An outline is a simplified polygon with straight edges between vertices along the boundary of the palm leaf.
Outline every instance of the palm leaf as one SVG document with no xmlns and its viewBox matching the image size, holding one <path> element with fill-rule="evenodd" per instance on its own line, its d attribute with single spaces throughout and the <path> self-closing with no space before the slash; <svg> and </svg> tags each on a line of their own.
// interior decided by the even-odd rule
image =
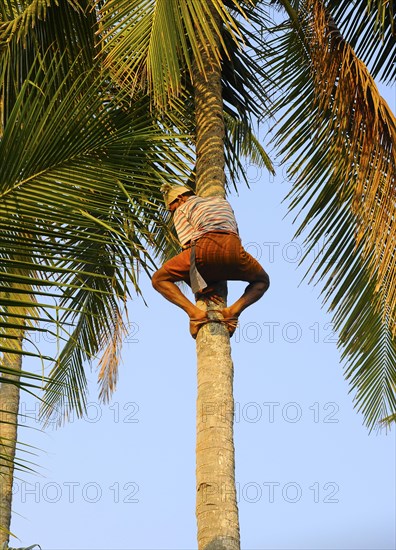
<svg viewBox="0 0 396 550">
<path fill-rule="evenodd" d="M 372 76 L 383 80 L 389 84 L 393 84 L 396 76 L 396 66 L 394 62 L 396 46 L 396 12 L 393 1 L 385 2 L 381 0 L 360 0 L 352 4 L 347 0 L 329 0 L 328 7 L 336 23 L 351 46 L 356 51 L 356 55 L 365 60 Z"/>
<path fill-rule="evenodd" d="M 328 134 L 332 135 L 330 155 L 334 156 L 342 150 L 344 165 L 338 176 L 346 181 L 351 179 L 355 182 L 352 207 L 357 220 L 357 244 L 363 240 L 364 245 L 362 251 L 365 257 L 371 257 L 371 274 L 376 276 L 378 289 L 382 287 L 386 302 L 392 311 L 396 311 L 396 285 L 393 284 L 396 273 L 396 227 L 392 220 L 396 204 L 395 180 L 396 168 L 396 120 L 386 103 L 381 97 L 373 80 L 363 63 L 357 57 L 332 24 L 321 2 L 317 2 L 314 10 L 309 16 L 311 20 L 308 27 L 313 37 L 309 47 L 315 91 L 315 101 L 326 125 Z M 396 315 L 391 313 L 393 319 L 396 335 Z M 322 74 L 327 75 L 324 81 Z M 313 32 L 313 20 L 315 28 Z"/>
<path fill-rule="evenodd" d="M 297 14 L 288 6 L 291 23 L 288 28 L 284 25 L 274 47 L 279 52 L 270 59 L 273 79 L 277 78 L 283 93 L 276 106 L 282 114 L 277 131 L 277 146 L 289 164 L 289 174 L 294 181 L 290 197 L 290 207 L 304 217 L 297 234 L 306 231 L 307 253 L 312 252 L 320 237 L 326 236 L 326 245 L 321 262 L 312 264 L 309 270 L 313 278 L 324 283 L 324 301 L 330 301 L 330 309 L 334 311 L 335 324 L 340 334 L 339 344 L 343 349 L 343 357 L 346 361 L 346 374 L 356 395 L 356 403 L 370 429 L 387 414 L 395 410 L 394 386 L 396 361 L 394 337 L 395 325 L 395 294 L 391 284 L 395 271 L 394 257 L 391 251 L 394 232 L 390 211 L 394 200 L 393 165 L 396 140 L 393 133 L 394 117 L 381 100 L 367 73 L 333 26 L 331 36 L 337 37 L 339 49 L 333 48 L 327 25 L 329 21 L 321 3 L 310 3 L 310 10 L 300 3 L 301 12 Z M 378 216 L 386 237 L 375 232 Z M 373 158 L 382 175 L 379 179 L 372 168 Z"/>
<path fill-rule="evenodd" d="M 274 174 L 273 163 L 255 135 L 249 123 L 232 117 L 226 114 L 224 115 L 225 121 L 226 132 L 225 143 L 226 165 L 229 172 L 231 181 L 236 185 L 239 177 L 243 177 L 247 185 L 246 171 L 242 163 L 242 159 L 247 159 L 258 167 L 267 168 L 270 173 Z"/>
<path fill-rule="evenodd" d="M 128 293 L 126 284 L 128 277 L 118 272 L 120 268 L 109 265 L 105 247 L 101 245 L 91 246 L 90 254 L 94 248 L 97 252 L 97 272 L 113 270 L 113 277 L 90 278 L 80 264 L 70 275 L 78 284 L 71 283 L 64 292 L 59 302 L 64 311 L 60 318 L 60 326 L 64 328 L 66 323 L 73 328 L 69 334 L 65 329 L 62 336 L 66 342 L 50 374 L 50 381 L 45 387 L 47 395 L 42 410 L 43 418 L 47 421 L 54 416 L 61 422 L 74 410 L 81 417 L 86 411 L 86 398 L 87 386 L 84 365 L 93 361 L 104 348 L 102 363 L 107 362 L 106 348 L 110 347 L 118 335 L 119 327 L 123 325 L 119 302 L 123 303 Z M 115 389 L 113 381 L 116 377 L 118 363 L 112 358 L 113 377 L 106 377 L 100 372 L 99 380 L 105 379 L 102 394 L 107 395 Z M 73 304 L 73 309 L 66 308 L 66 304 Z M 96 292 L 87 290 L 94 288 Z M 124 281 L 125 286 L 120 285 Z"/>
<path fill-rule="evenodd" d="M 227 55 L 227 49 L 220 30 L 215 23 L 214 13 L 219 15 L 223 24 L 235 41 L 238 42 L 239 33 L 237 25 L 222 1 L 216 0 L 210 2 L 199 0 L 111 0 L 105 2 L 100 10 L 104 47 L 108 53 L 104 62 L 110 68 L 118 81 L 133 94 L 138 87 L 147 88 L 156 105 L 166 106 L 170 97 L 181 93 L 186 70 L 192 79 L 193 61 L 203 70 L 202 54 L 206 54 L 217 63 L 221 63 L 221 56 L 217 45 L 219 40 Z M 232 0 L 233 8 L 243 11 L 236 0 Z M 200 50 L 200 43 L 205 45 L 206 52 Z"/>
<path fill-rule="evenodd" d="M 67 0 L 60 2 L 49 0 L 18 1 L 10 0 L 1 4 L 2 10 L 0 18 L 0 43 L 1 47 L 0 64 L 0 120 L 4 125 L 10 112 L 13 108 L 16 98 L 32 67 L 38 54 L 42 56 L 41 63 L 51 63 L 51 55 L 44 57 L 45 52 L 63 53 L 62 61 L 58 68 L 57 78 L 61 81 L 73 66 L 76 77 L 92 68 L 95 55 L 95 15 L 89 0 Z M 75 63 L 77 57 L 79 62 Z"/>
<path fill-rule="evenodd" d="M 264 40 L 263 28 L 272 24 L 271 20 L 266 10 L 262 8 L 258 2 L 248 2 L 243 7 L 245 17 L 241 16 L 240 12 L 232 8 L 232 1 L 229 1 L 228 7 L 236 25 L 239 31 L 238 36 L 243 37 L 236 40 L 234 35 L 229 32 L 227 28 L 222 29 L 223 38 L 227 49 L 221 50 L 222 56 L 222 89 L 225 113 L 244 122 L 250 122 L 255 119 L 260 120 L 270 115 L 272 102 L 267 92 L 268 88 L 269 77 L 261 61 L 263 54 L 269 47 Z"/>
<path fill-rule="evenodd" d="M 29 299 L 18 293 L 7 301 L 28 310 L 27 318 L 40 324 L 43 319 L 50 320 L 58 340 L 67 342 L 56 362 L 51 383 L 47 385 L 45 411 L 55 410 L 57 402 L 68 411 L 75 406 L 79 415 L 84 413 L 85 385 L 84 364 L 110 345 L 119 326 L 120 308 L 128 294 L 127 283 L 131 281 L 138 292 L 138 271 L 154 265 L 148 249 L 157 246 L 156 235 L 165 228 L 158 215 L 158 208 L 163 200 L 158 188 L 164 179 L 174 180 L 177 166 L 183 167 L 186 150 L 178 136 L 174 134 L 167 138 L 163 131 L 166 121 L 158 125 L 152 123 L 145 99 L 131 106 L 122 93 L 115 94 L 116 89 L 108 77 L 85 74 L 76 79 L 74 67 L 65 76 L 61 58 L 52 57 L 52 61 L 42 63 L 42 56 L 38 55 L 7 119 L 0 144 L 1 158 L 0 180 L 1 212 L 0 238 L 5 245 L 0 256 L 0 269 L 4 274 L 5 289 L 28 279 L 37 298 L 34 313 L 28 303 Z M 162 147 L 169 138 L 173 149 Z M 174 165 L 173 172 L 160 167 Z M 12 274 L 17 265 L 20 272 Z"/>
</svg>

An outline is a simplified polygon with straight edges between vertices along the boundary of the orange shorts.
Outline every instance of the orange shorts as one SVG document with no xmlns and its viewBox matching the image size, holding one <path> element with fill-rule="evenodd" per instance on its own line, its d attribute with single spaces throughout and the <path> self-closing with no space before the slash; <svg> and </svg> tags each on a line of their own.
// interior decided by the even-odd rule
<svg viewBox="0 0 396 550">
<path fill-rule="evenodd" d="M 268 276 L 258 261 L 245 251 L 241 243 L 239 236 L 234 234 L 210 232 L 206 234 L 196 242 L 196 266 L 199 272 L 208 284 L 219 281 L 232 280 L 237 280 L 250 282 L 259 281 L 268 281 Z M 184 281 L 190 284 L 190 279 L 189 274 L 191 249 L 188 248 L 165 263 L 163 267 L 172 277 L 172 281 Z"/>
</svg>

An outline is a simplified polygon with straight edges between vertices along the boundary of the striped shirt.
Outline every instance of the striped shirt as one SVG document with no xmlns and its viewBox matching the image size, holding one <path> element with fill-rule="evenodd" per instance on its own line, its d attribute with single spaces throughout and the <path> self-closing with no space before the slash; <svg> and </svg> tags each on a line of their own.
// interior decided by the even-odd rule
<svg viewBox="0 0 396 550">
<path fill-rule="evenodd" d="M 200 197 L 195 195 L 190 197 L 180 206 L 174 211 L 174 222 L 177 233 L 182 246 L 185 246 L 189 241 L 198 239 L 208 232 L 219 231 L 238 234 L 238 228 L 233 210 L 227 200 L 220 197 Z"/>
</svg>

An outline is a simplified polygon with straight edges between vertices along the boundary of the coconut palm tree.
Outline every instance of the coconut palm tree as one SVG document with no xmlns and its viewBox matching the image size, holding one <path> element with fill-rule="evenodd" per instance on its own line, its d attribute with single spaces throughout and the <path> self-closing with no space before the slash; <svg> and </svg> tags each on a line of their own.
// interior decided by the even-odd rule
<svg viewBox="0 0 396 550">
<path fill-rule="evenodd" d="M 350 3 L 345 0 L 280 1 L 267 2 L 226 0 L 110 0 L 97 3 L 97 11 L 82 10 L 98 16 L 98 39 L 92 43 L 100 52 L 101 66 L 113 84 L 124 91 L 126 97 L 150 96 L 152 111 L 161 124 L 166 114 L 174 128 L 195 130 L 197 191 L 200 195 L 224 194 L 227 188 L 223 166 L 228 165 L 233 183 L 241 173 L 240 154 L 248 153 L 271 165 L 252 132 L 252 121 L 271 112 L 279 117 L 275 144 L 288 163 L 293 182 L 290 206 L 304 211 L 300 231 L 307 231 L 306 241 L 312 247 L 320 236 L 326 235 L 326 248 L 311 277 L 323 281 L 324 301 L 329 300 L 339 332 L 339 342 L 358 409 L 362 411 L 369 429 L 396 410 L 394 390 L 395 372 L 394 223 L 395 121 L 361 58 L 366 60 L 376 78 L 393 79 L 392 59 L 395 51 L 394 18 L 391 3 L 356 2 L 356 17 L 348 24 Z M 198 369 L 197 442 L 197 511 L 199 548 L 239 548 L 239 530 L 235 498 L 232 432 L 232 364 L 228 334 L 217 324 L 207 324 L 197 338 Z M 68 368 L 57 369 L 56 382 L 81 377 L 83 355 L 75 355 Z M 277 7 L 281 21 L 275 24 L 268 15 Z M 45 14 L 39 2 L 34 9 L 46 22 L 50 8 Z M 20 17 L 12 28 L 22 29 L 26 18 Z M 70 2 L 78 13 L 80 4 Z M 19 29 L 21 40 L 27 33 Z M 49 406 L 56 406 L 56 397 Z"/>
<path fill-rule="evenodd" d="M 125 301 L 130 293 L 128 282 L 133 282 L 138 293 L 138 269 L 147 269 L 151 261 L 146 249 L 161 229 L 161 219 L 156 224 L 160 182 L 156 162 L 166 161 L 157 149 L 161 148 L 162 130 L 149 127 L 145 105 L 130 107 L 111 97 L 100 97 L 106 90 L 89 84 L 82 95 L 81 84 L 68 84 L 68 109 L 64 101 L 38 106 L 47 99 L 40 91 L 44 88 L 50 93 L 55 74 L 48 69 L 30 82 L 23 91 L 26 95 L 15 108 L 34 112 L 32 119 L 24 118 L 25 124 L 6 124 L 0 146 L 2 153 L 3 195 L 1 233 L 2 250 L 1 254 L 2 360 L 1 409 L 9 414 L 1 425 L 2 452 L 6 456 L 1 487 L 6 492 L 6 472 L 11 486 L 14 433 L 10 433 L 18 412 L 18 383 L 22 356 L 53 364 L 54 376 L 48 384 L 45 411 L 53 411 L 52 399 L 67 412 L 72 408 L 84 415 L 86 399 L 86 381 L 82 365 L 93 360 L 102 351 L 100 370 L 101 391 L 106 399 L 108 389 L 115 387 L 120 343 L 124 334 L 123 311 Z M 31 330 L 50 332 L 58 337 L 61 351 L 53 361 L 28 345 Z M 1 524 L 7 528 L 9 516 Z M 11 120 L 19 119 L 13 110 Z M 142 225 L 143 218 L 151 221 Z"/>
<path fill-rule="evenodd" d="M 177 165 L 177 151 L 168 151 L 166 159 L 159 157 L 158 150 L 148 159 L 147 141 L 161 138 L 155 132 L 146 130 L 148 120 L 144 121 L 144 135 L 138 146 L 139 120 L 130 115 L 124 120 L 119 115 L 120 128 L 114 128 L 113 116 L 125 110 L 125 97 L 113 98 L 114 90 L 99 77 L 97 83 L 93 74 L 98 69 L 82 66 L 88 74 L 80 75 L 78 63 L 65 63 L 65 57 L 56 58 L 56 51 L 45 55 L 45 42 L 36 55 L 24 46 L 18 55 L 3 58 L 6 76 L 12 69 L 11 62 L 27 56 L 32 64 L 9 92 L 11 78 L 3 80 L 3 178 L 4 220 L 2 241 L 6 243 L 2 265 L 6 292 L 2 297 L 4 321 L 4 338 L 12 339 L 12 345 L 3 346 L 2 402 L 10 417 L 2 426 L 4 469 L 2 473 L 4 494 L 2 524 L 9 526 L 12 477 L 12 462 L 15 455 L 16 425 L 19 395 L 18 385 L 22 354 L 28 355 L 22 344 L 28 330 L 45 330 L 31 323 L 51 320 L 66 343 L 59 357 L 47 387 L 43 414 L 50 415 L 56 407 L 61 407 L 66 415 L 72 409 L 83 415 L 85 403 L 85 377 L 82 365 L 108 343 L 100 375 L 103 385 L 103 396 L 115 386 L 115 370 L 122 324 L 120 311 L 115 299 L 127 295 L 122 269 L 128 269 L 124 262 L 118 263 L 118 254 L 131 260 L 131 252 L 125 246 L 125 238 L 134 242 L 132 260 L 144 268 L 146 256 L 144 246 L 139 240 L 139 231 L 147 243 L 157 244 L 158 230 L 158 184 L 151 189 L 147 183 L 154 174 L 146 169 L 148 164 Z M 136 196 L 131 184 L 135 183 L 144 166 L 147 175 Z M 130 150 L 132 141 L 136 148 L 145 146 L 143 161 L 137 154 L 131 161 Z M 25 268 L 14 274 L 11 266 L 18 263 L 15 246 Z M 123 165 L 115 170 L 113 154 L 125 157 Z M 104 154 L 109 161 L 103 168 L 103 161 L 92 163 L 91 153 L 94 158 Z M 18 335 L 13 335 L 10 318 L 13 314 L 14 323 L 20 323 Z M 27 280 L 31 283 L 29 293 L 21 284 Z M 44 296 L 37 305 L 31 296 Z M 42 165 L 30 164 L 38 155 Z M 57 156 L 54 163 L 48 152 L 55 151 Z M 24 154 L 21 158 L 17 153 L 22 143 Z M 46 304 L 45 298 L 56 300 L 54 305 Z M 131 190 L 138 199 L 135 205 L 131 199 Z M 37 37 L 28 36 L 29 40 L 36 46 Z M 80 138 L 83 130 L 90 145 Z M 14 27 L 4 24 L 4 34 Z M 140 219 L 151 220 L 143 228 Z M 119 225 L 122 221 L 126 235 L 122 234 Z M 110 131 L 110 138 L 103 135 L 104 130 Z M 92 180 L 93 175 L 99 179 L 99 185 Z M 161 117 L 162 129 L 167 121 Z M 95 124 L 100 132 L 94 136 Z M 92 192 L 96 193 L 94 200 L 88 195 Z M 87 207 L 81 213 L 81 202 Z M 66 258 L 59 257 L 66 249 Z M 131 128 L 131 119 L 137 124 Z M 25 206 L 26 200 L 34 206 Z M 76 178 L 76 168 L 81 172 Z M 5 427 L 13 429 L 12 435 Z M 51 28 L 51 40 L 55 33 Z"/>
<path fill-rule="evenodd" d="M 86 15 L 80 4 L 65 2 L 43 14 L 38 4 L 32 12 L 30 3 L 8 2 L 2 5 L 0 72 L 0 157 L 0 241 L 0 341 L 1 363 L 0 407 L 2 415 L 0 425 L 0 526 L 0 544 L 7 543 L 11 511 L 12 480 L 15 461 L 16 430 L 20 387 L 32 387 L 20 378 L 30 374 L 22 371 L 22 358 L 54 365 L 51 380 L 34 377 L 47 385 L 44 413 L 50 414 L 55 406 L 62 406 L 65 416 L 71 408 L 83 415 L 86 402 L 86 381 L 83 365 L 102 354 L 99 377 L 104 400 L 116 384 L 120 342 L 124 333 L 124 304 L 131 291 L 128 282 L 139 293 L 138 271 L 154 264 L 147 249 L 165 241 L 164 224 L 160 216 L 160 185 L 164 179 L 177 180 L 176 168 L 180 163 L 176 158 L 188 156 L 188 148 L 172 133 L 172 149 L 167 142 L 167 118 L 163 117 L 160 124 L 151 117 L 144 96 L 132 103 L 94 59 L 95 29 L 92 25 L 92 13 Z M 46 357 L 29 342 L 30 331 L 48 332 L 57 337 L 59 352 L 55 358 Z"/>
<path fill-rule="evenodd" d="M 312 249 L 320 236 L 326 235 L 326 249 L 312 276 L 324 281 L 324 300 L 330 300 L 347 367 L 346 376 L 356 394 L 356 403 L 370 429 L 396 407 L 394 390 L 395 370 L 395 231 L 393 222 L 395 201 L 395 118 L 380 96 L 368 69 L 352 48 L 355 43 L 362 58 L 367 58 L 377 77 L 394 78 L 392 62 L 395 50 L 394 14 L 390 3 L 357 2 L 356 24 L 348 25 L 350 2 L 314 0 L 299 2 L 284 0 L 270 2 L 221 0 L 196 1 L 162 0 L 131 1 L 109 0 L 101 11 L 107 55 L 105 63 L 131 95 L 139 88 L 150 94 L 154 105 L 164 110 L 171 109 L 176 98 L 194 98 L 195 117 L 197 193 L 205 196 L 225 193 L 225 141 L 231 134 L 222 115 L 227 107 L 250 136 L 249 115 L 255 113 L 246 102 L 246 90 L 268 112 L 267 98 L 271 89 L 275 96 L 271 111 L 280 118 L 275 139 L 279 150 L 289 162 L 290 175 L 294 178 L 291 208 L 305 207 L 305 215 L 299 232 L 312 226 L 306 240 Z M 239 533 L 233 476 L 234 462 L 232 439 L 232 364 L 227 333 L 208 324 L 197 337 L 198 373 L 197 430 L 197 511 L 199 548 L 239 548 Z M 277 25 L 269 22 L 267 14 L 271 7 L 278 8 L 285 18 Z M 260 48 L 267 76 L 256 61 Z M 248 57 L 243 57 L 241 46 L 248 43 Z M 378 50 L 379 40 L 385 40 L 386 49 Z M 249 19 L 250 27 L 243 23 L 243 15 Z M 227 423 L 224 406 L 229 414 Z"/>
</svg>

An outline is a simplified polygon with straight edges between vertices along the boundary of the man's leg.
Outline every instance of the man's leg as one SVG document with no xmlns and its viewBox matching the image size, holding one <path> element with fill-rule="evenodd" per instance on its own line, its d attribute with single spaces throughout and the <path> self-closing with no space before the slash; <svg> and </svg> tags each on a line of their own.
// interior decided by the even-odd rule
<svg viewBox="0 0 396 550">
<path fill-rule="evenodd" d="M 152 285 L 162 296 L 185 311 L 188 315 L 190 319 L 190 332 L 194 339 L 196 337 L 198 332 L 202 325 L 209 321 L 207 312 L 199 308 L 190 301 L 180 290 L 174 281 L 174 276 L 163 267 L 153 274 Z"/>
<path fill-rule="evenodd" d="M 269 275 L 262 269 L 260 273 L 258 273 L 255 279 L 249 283 L 245 290 L 244 294 L 234 303 L 230 306 L 220 311 L 225 321 L 228 321 L 230 332 L 237 327 L 238 318 L 242 311 L 260 299 L 269 287 Z"/>
<path fill-rule="evenodd" d="M 185 311 L 191 319 L 202 319 L 207 318 L 206 312 L 202 310 L 192 303 L 181 291 L 175 283 L 172 275 L 167 270 L 162 267 L 156 272 L 154 274 L 152 278 L 152 285 L 162 296 Z"/>
</svg>

